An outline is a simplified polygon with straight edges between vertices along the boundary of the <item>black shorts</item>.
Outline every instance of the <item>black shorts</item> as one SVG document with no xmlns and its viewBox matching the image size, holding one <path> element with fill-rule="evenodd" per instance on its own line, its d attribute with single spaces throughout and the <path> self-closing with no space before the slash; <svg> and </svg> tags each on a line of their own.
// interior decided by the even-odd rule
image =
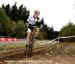
<svg viewBox="0 0 75 64">
<path fill-rule="evenodd" d="M 35 26 L 37 25 L 32 25 L 27 22 L 26 24 L 27 28 L 27 32 L 32 32 L 34 30 L 34 26 Z"/>
<path fill-rule="evenodd" d="M 28 28 L 27 32 L 32 32 L 34 30 L 34 26 L 38 27 L 39 29 L 40 27 L 40 23 L 38 22 L 35 23 L 37 24 L 32 25 L 27 22 L 26 21 L 27 30 Z"/>
</svg>

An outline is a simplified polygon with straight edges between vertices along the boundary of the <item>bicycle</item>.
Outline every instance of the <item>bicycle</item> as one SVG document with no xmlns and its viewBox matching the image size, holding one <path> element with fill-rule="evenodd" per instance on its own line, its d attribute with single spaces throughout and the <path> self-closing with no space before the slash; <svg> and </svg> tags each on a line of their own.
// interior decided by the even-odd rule
<svg viewBox="0 0 75 64">
<path fill-rule="evenodd" d="M 32 51 L 34 42 L 34 38 L 36 27 L 37 26 L 33 26 L 34 30 L 33 28 L 32 33 L 28 44 L 27 49 L 27 56 L 31 57 L 32 55 Z"/>
</svg>

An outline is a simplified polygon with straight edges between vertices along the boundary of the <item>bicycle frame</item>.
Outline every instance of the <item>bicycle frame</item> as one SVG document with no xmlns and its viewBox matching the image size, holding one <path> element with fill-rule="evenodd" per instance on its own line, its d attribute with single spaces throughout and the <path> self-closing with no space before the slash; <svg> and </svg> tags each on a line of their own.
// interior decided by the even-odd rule
<svg viewBox="0 0 75 64">
<path fill-rule="evenodd" d="M 32 32 L 30 39 L 28 46 L 28 48 L 27 53 L 30 58 L 32 56 L 32 52 L 34 41 L 34 37 L 36 29 L 35 27 L 34 30 Z"/>
</svg>

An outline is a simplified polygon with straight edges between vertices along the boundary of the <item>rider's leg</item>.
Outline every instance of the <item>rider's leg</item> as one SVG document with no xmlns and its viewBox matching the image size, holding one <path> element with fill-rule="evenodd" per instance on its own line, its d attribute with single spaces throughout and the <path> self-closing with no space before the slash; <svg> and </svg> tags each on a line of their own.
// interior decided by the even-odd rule
<svg viewBox="0 0 75 64">
<path fill-rule="evenodd" d="M 26 40 L 27 43 L 29 43 L 29 41 L 31 34 L 31 30 L 28 28 Z"/>
<path fill-rule="evenodd" d="M 31 32 L 28 32 L 27 35 L 26 39 L 27 43 L 29 43 L 29 39 L 30 39 Z"/>
<path fill-rule="evenodd" d="M 40 30 L 37 26 L 36 31 L 34 36 L 35 40 L 38 35 Z"/>
</svg>

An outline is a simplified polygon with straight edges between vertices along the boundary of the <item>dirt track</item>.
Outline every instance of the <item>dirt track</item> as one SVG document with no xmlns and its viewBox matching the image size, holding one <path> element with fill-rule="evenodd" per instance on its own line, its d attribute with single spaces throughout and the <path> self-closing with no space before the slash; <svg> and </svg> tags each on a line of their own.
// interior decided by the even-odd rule
<svg viewBox="0 0 75 64">
<path fill-rule="evenodd" d="M 32 57 L 28 58 L 27 58 L 25 54 L 19 54 L 14 56 L 8 57 L 7 57 L 3 60 L 5 61 L 0 63 L 5 64 L 75 64 L 75 43 L 62 43 L 58 46 L 59 45 L 52 46 L 37 52 L 33 52 L 33 53 Z"/>
</svg>

